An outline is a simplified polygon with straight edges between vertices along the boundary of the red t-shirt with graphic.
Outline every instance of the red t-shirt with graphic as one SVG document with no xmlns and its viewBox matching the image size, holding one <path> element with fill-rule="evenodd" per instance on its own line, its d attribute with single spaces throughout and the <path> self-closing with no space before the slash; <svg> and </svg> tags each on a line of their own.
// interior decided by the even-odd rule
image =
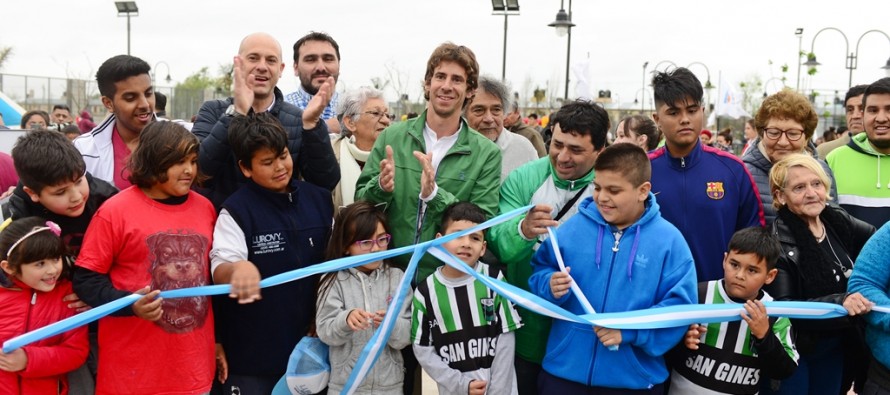
<svg viewBox="0 0 890 395">
<path fill-rule="evenodd" d="M 132 292 L 149 285 L 154 289 L 174 289 L 207 285 L 210 281 L 208 257 L 216 214 L 212 204 L 205 198 L 191 191 L 185 203 L 177 205 L 161 204 L 149 198 L 135 185 L 122 191 L 105 202 L 96 213 L 86 233 L 76 265 L 99 273 L 108 274 L 115 288 Z M 160 320 L 152 322 L 136 317 L 104 317 L 99 322 L 99 362 L 96 394 L 196 394 L 209 392 L 215 368 L 213 319 L 208 296 L 188 298 L 164 299 L 162 306 L 164 313 Z"/>
</svg>

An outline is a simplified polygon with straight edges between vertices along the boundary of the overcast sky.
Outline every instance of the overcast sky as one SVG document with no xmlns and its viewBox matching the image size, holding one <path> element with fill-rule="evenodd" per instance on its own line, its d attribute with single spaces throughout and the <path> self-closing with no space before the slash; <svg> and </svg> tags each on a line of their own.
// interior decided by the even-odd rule
<svg viewBox="0 0 890 395">
<path fill-rule="evenodd" d="M 339 42 L 342 56 L 339 90 L 370 84 L 371 77 L 387 78 L 386 64 L 401 71 L 412 87 L 419 87 L 429 53 L 441 42 L 450 41 L 470 47 L 476 54 L 483 73 L 501 76 L 504 18 L 493 16 L 489 0 L 397 0 L 377 1 L 343 0 L 307 1 L 299 0 L 211 1 L 137 0 L 140 15 L 132 18 L 132 55 L 142 57 L 165 77 L 168 69 L 175 82 L 207 65 L 214 74 L 220 64 L 230 62 L 243 35 L 263 30 L 280 39 L 287 68 L 278 86 L 286 93 L 294 90 L 297 83 L 292 71 L 293 41 L 311 30 L 326 31 Z M 610 89 L 615 99 L 631 103 L 643 85 L 643 62 L 649 62 L 648 70 L 664 59 L 683 65 L 698 61 L 709 66 L 712 82 L 717 85 L 719 72 L 729 81 L 742 81 L 757 73 L 763 80 L 781 77 L 780 65 L 789 64 L 788 84 L 794 87 L 797 71 L 798 38 L 794 34 L 795 28 L 803 27 L 803 50 L 808 52 L 815 33 L 828 25 L 841 29 L 848 36 L 852 53 L 860 36 L 872 28 L 889 32 L 887 0 L 821 1 L 705 1 L 685 0 L 663 1 L 624 0 L 618 1 L 575 0 L 573 6 L 572 64 L 589 58 L 589 78 L 593 90 Z M 14 54 L 0 73 L 92 79 L 96 69 L 106 58 L 126 52 L 126 18 L 118 18 L 113 1 L 3 0 L 0 46 L 13 46 Z M 562 98 L 567 44 L 547 24 L 553 21 L 560 6 L 559 0 L 520 0 L 520 15 L 509 17 L 507 60 L 507 79 L 524 99 L 536 85 Z M 801 86 L 828 91 L 847 89 L 844 37 L 833 31 L 824 31 L 815 43 L 815 52 L 822 65 L 814 78 L 804 77 Z M 890 57 L 890 41 L 881 34 L 870 33 L 861 40 L 853 83 L 868 83 L 887 75 L 880 68 Z M 695 66 L 690 69 L 704 79 L 705 69 Z M 771 80 L 767 89 L 772 93 L 781 85 Z M 419 89 L 412 90 L 412 99 L 419 98 Z M 387 94 L 393 99 L 396 93 L 387 87 Z M 849 3 L 855 10 L 843 9 Z"/>
</svg>

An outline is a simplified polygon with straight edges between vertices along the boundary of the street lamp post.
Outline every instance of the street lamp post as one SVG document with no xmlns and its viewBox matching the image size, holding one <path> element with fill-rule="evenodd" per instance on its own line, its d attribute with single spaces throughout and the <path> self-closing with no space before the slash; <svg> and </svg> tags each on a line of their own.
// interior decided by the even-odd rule
<svg viewBox="0 0 890 395">
<path fill-rule="evenodd" d="M 508 17 L 510 15 L 519 15 L 519 7 L 518 0 L 492 0 L 493 15 L 504 15 L 504 36 L 502 68 L 502 82 L 506 82 L 505 73 L 506 67 L 507 45 Z"/>
<path fill-rule="evenodd" d="M 158 66 L 162 64 L 166 66 L 167 70 L 167 74 L 165 80 L 168 85 L 172 82 L 172 79 L 170 73 L 170 66 L 164 61 L 161 61 L 157 62 L 151 74 L 152 84 L 154 85 L 155 83 Z"/>
<path fill-rule="evenodd" d="M 801 66 L 802 38 L 803 28 L 796 28 L 795 33 L 799 40 L 799 47 L 797 56 L 798 62 L 797 77 L 796 86 L 796 90 L 800 93 L 800 78 Z"/>
<path fill-rule="evenodd" d="M 572 5 L 572 0 L 569 0 L 569 9 L 567 14 L 564 8 L 564 0 L 561 0 L 561 7 L 556 16 L 556 20 L 548 25 L 555 28 L 558 36 L 562 36 L 567 35 L 567 49 L 566 64 L 565 91 L 564 100 L 568 100 L 569 85 L 570 77 L 569 73 L 570 71 L 571 36 L 571 28 L 576 25 L 571 21 Z"/>
<path fill-rule="evenodd" d="M 780 90 L 786 86 L 784 81 L 782 79 L 775 77 L 773 77 L 766 80 L 763 85 L 764 90 L 763 94 L 763 98 L 767 98 L 769 95 L 767 91 L 770 83 L 775 81 L 780 82 L 782 86 L 778 89 Z"/>
<path fill-rule="evenodd" d="M 138 16 L 138 8 L 135 1 L 119 1 L 114 3 L 118 12 L 118 16 L 121 17 L 126 16 L 127 20 L 127 55 L 130 55 L 131 44 L 130 35 L 130 21 L 131 15 Z"/>
<path fill-rule="evenodd" d="M 811 51 L 812 56 L 808 56 L 808 61 L 803 64 L 812 67 L 820 65 L 822 63 L 817 62 L 814 50 L 814 46 L 816 39 L 821 32 L 828 30 L 836 31 L 842 35 L 845 41 L 845 54 L 847 54 L 845 68 L 849 69 L 848 87 L 852 87 L 852 80 L 853 70 L 857 68 L 859 46 L 863 37 L 870 33 L 879 33 L 884 35 L 890 43 L 890 37 L 884 32 L 880 30 L 874 29 L 865 32 L 858 38 L 855 49 L 855 52 L 850 52 L 849 40 L 848 40 L 846 35 L 839 29 L 832 27 L 827 27 L 818 31 L 814 36 L 811 45 Z M 880 68 L 890 71 L 890 59 L 888 59 L 887 64 Z"/>
<path fill-rule="evenodd" d="M 647 61 L 643 63 L 642 83 L 641 92 L 645 93 L 646 70 L 649 62 Z M 644 97 L 642 98 L 641 99 L 641 112 L 642 114 L 645 110 L 645 97 Z"/>
<path fill-rule="evenodd" d="M 667 64 L 675 68 L 677 68 L 677 64 L 669 60 L 662 60 L 655 65 L 653 69 L 655 71 L 659 71 L 659 67 L 663 64 Z M 668 68 L 663 71 L 667 72 Z"/>
</svg>

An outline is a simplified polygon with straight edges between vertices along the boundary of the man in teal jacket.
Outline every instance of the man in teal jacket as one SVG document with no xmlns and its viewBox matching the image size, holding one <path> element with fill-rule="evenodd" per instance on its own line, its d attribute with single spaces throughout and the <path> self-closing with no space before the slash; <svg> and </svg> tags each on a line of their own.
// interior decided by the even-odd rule
<svg viewBox="0 0 890 395">
<path fill-rule="evenodd" d="M 531 260 L 540 242 L 547 236 L 547 227 L 556 226 L 565 221 L 577 212 L 580 202 L 592 195 L 594 174 L 593 166 L 596 159 L 605 146 L 607 133 L 610 128 L 609 118 L 604 109 L 595 103 L 578 100 L 565 105 L 550 119 L 553 133 L 550 144 L 549 158 L 542 158 L 529 163 L 513 171 L 501 186 L 499 209 L 502 213 L 531 204 L 536 205 L 529 213 L 494 227 L 489 234 L 489 245 L 493 251 L 507 267 L 507 281 L 526 290 L 532 271 Z M 550 327 L 550 318 L 538 315 L 519 307 L 524 326 L 516 332 L 516 355 L 515 364 L 520 395 L 536 394 L 537 376 L 540 371 Z"/>
<path fill-rule="evenodd" d="M 419 117 L 387 127 L 378 137 L 356 186 L 356 198 L 387 205 L 386 211 L 395 246 L 399 247 L 433 239 L 445 208 L 456 201 L 470 201 L 482 208 L 490 218 L 496 213 L 501 169 L 501 152 L 492 141 L 470 128 L 461 115 L 463 107 L 473 95 L 478 83 L 479 68 L 473 53 L 469 48 L 445 42 L 435 50 L 428 61 L 424 83 L 424 96 L 428 101 L 427 108 Z M 442 263 L 428 255 L 420 262 L 413 283 L 420 283 Z M 403 255 L 392 260 L 403 269 L 411 256 Z"/>
</svg>

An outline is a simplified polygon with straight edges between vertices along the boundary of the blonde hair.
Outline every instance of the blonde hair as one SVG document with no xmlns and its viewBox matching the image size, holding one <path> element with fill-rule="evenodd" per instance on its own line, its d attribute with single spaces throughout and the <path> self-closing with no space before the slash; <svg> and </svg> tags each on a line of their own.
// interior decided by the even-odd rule
<svg viewBox="0 0 890 395">
<path fill-rule="evenodd" d="M 778 192 L 783 189 L 786 185 L 788 174 L 791 168 L 796 167 L 802 167 L 816 174 L 825 187 L 826 191 L 826 198 L 831 199 L 827 191 L 831 190 L 831 180 L 830 178 L 817 160 L 811 156 L 797 153 L 789 155 L 784 158 L 773 165 L 769 175 L 769 181 L 771 193 L 773 197 L 773 206 L 778 211 L 782 206 L 778 198 Z"/>
</svg>

